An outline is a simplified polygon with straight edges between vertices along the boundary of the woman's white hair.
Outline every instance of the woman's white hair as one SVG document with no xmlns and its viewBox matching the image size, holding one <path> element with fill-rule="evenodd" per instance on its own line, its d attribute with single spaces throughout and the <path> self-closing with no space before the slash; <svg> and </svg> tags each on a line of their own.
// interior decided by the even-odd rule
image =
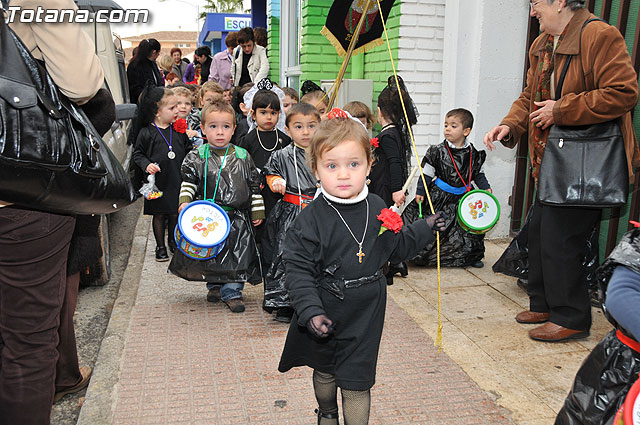
<svg viewBox="0 0 640 425">
<path fill-rule="evenodd" d="M 566 7 L 570 8 L 571 10 L 575 10 L 579 9 L 584 8 L 586 7 L 586 3 L 585 0 L 567 0 L 566 3 Z M 552 4 L 555 0 L 547 0 L 548 4 Z"/>
</svg>

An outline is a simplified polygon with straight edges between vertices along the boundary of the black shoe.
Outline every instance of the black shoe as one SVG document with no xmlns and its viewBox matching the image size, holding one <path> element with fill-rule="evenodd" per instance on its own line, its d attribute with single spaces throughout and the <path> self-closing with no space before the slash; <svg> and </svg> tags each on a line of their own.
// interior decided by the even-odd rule
<svg viewBox="0 0 640 425">
<path fill-rule="evenodd" d="M 275 320 L 279 322 L 285 323 L 289 323 L 291 322 L 294 311 L 294 309 L 289 307 L 285 307 L 277 309 L 274 319 Z"/>
<path fill-rule="evenodd" d="M 385 275 L 387 285 L 390 286 L 394 284 L 394 275 L 389 273 Z"/>
<path fill-rule="evenodd" d="M 276 309 L 277 308 L 271 307 L 266 307 L 263 303 L 262 309 L 269 314 L 272 314 Z"/>
<path fill-rule="evenodd" d="M 155 254 L 155 258 L 157 262 L 165 262 L 169 260 L 166 247 L 156 247 Z"/>
<path fill-rule="evenodd" d="M 314 412 L 318 417 L 318 424 L 321 425 L 339 425 L 339 415 L 336 411 L 336 413 L 324 413 L 319 410 L 320 409 L 315 409 Z"/>
<path fill-rule="evenodd" d="M 399 263 L 395 263 L 397 264 L 390 263 L 389 266 L 389 271 L 387 275 L 393 276 L 397 273 L 400 273 L 401 277 L 406 277 L 408 274 L 408 269 L 407 264 L 406 262 L 403 262 Z"/>
<path fill-rule="evenodd" d="M 221 287 L 219 286 L 214 286 L 213 288 L 208 291 L 206 299 L 209 302 L 215 303 L 220 302 L 221 298 Z"/>
<path fill-rule="evenodd" d="M 172 255 L 174 254 L 176 249 L 177 249 L 176 245 L 170 244 L 169 245 L 169 251 Z"/>
<path fill-rule="evenodd" d="M 483 262 L 478 260 L 478 261 L 475 262 L 471 264 L 472 267 L 477 268 L 482 268 L 484 267 L 484 263 Z"/>
<path fill-rule="evenodd" d="M 524 279 L 521 278 L 517 279 L 517 286 L 526 292 L 527 292 L 528 286 L 528 279 Z"/>
</svg>

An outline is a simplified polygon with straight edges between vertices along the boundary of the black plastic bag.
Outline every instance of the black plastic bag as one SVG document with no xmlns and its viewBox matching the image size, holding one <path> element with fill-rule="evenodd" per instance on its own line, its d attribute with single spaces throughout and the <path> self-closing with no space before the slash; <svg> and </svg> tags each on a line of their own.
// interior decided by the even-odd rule
<svg viewBox="0 0 640 425">
<path fill-rule="evenodd" d="M 617 411 L 623 402 L 630 388 L 637 379 L 640 372 L 640 353 L 636 352 L 621 342 L 616 336 L 616 330 L 612 329 L 592 351 L 582 364 L 576 375 L 573 386 L 567 398 L 555 421 L 555 425 L 611 425 Z"/>
<path fill-rule="evenodd" d="M 499 273 L 525 280 L 528 278 L 528 227 L 530 222 L 532 207 L 527 214 L 524 225 L 501 256 L 491 268 L 495 273 Z"/>
<path fill-rule="evenodd" d="M 640 370 L 640 353 L 625 345 L 617 336 L 618 330 L 614 329 L 605 336 L 584 361 L 576 375 L 573 386 L 555 421 L 555 425 L 611 425 L 631 386 L 637 381 Z M 621 240 L 603 264 L 595 273 L 604 293 L 616 267 L 623 266 L 640 274 L 640 229 L 631 229 Z M 603 308 L 606 317 L 614 326 L 618 327 L 616 320 Z"/>
</svg>

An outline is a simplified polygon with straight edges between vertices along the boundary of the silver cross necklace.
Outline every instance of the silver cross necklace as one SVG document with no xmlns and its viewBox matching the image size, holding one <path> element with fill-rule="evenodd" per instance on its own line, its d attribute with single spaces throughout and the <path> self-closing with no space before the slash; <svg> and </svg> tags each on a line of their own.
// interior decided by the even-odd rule
<svg viewBox="0 0 640 425">
<path fill-rule="evenodd" d="M 358 246 L 358 251 L 355 255 L 359 257 L 359 263 L 362 263 L 365 253 L 363 252 L 362 247 L 366 234 L 368 228 L 369 216 L 369 206 L 368 199 L 365 198 L 366 206 L 366 219 L 365 226 L 362 238 L 360 241 L 358 241 L 351 229 L 342 216 L 338 210 L 329 200 L 325 198 L 325 200 L 329 206 L 330 206 L 334 209 L 345 226 Z"/>
</svg>

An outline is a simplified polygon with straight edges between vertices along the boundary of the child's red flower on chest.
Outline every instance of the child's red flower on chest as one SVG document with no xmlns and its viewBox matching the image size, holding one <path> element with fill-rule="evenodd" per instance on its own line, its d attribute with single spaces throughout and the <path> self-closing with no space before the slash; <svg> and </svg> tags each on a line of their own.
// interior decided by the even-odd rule
<svg viewBox="0 0 640 425">
<path fill-rule="evenodd" d="M 374 137 L 370 139 L 370 143 L 374 148 L 378 148 L 379 146 L 379 139 L 376 137 Z"/>
<path fill-rule="evenodd" d="M 390 230 L 397 234 L 400 231 L 403 225 L 403 221 L 400 215 L 390 209 L 386 208 L 381 210 L 381 213 L 377 217 L 382 223 L 381 227 L 386 230 Z M 381 233 L 385 230 L 381 229 Z"/>
</svg>

